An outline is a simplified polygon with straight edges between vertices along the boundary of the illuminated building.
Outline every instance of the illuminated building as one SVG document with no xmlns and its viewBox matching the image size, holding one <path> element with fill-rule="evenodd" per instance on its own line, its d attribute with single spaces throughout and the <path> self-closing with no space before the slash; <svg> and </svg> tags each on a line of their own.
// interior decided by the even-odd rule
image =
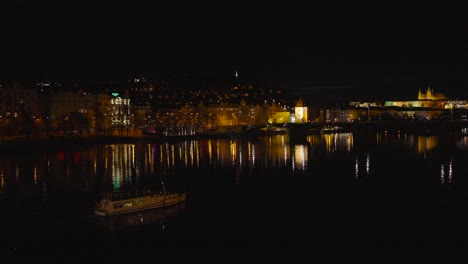
<svg viewBox="0 0 468 264">
<path fill-rule="evenodd" d="M 131 113 L 130 108 L 130 99 L 121 97 L 117 94 L 113 94 L 113 98 L 111 98 L 112 111 L 111 112 L 112 120 L 112 124 L 115 126 L 126 126 L 130 125 L 130 117 Z"/>
<path fill-rule="evenodd" d="M 271 106 L 272 107 L 269 107 L 267 112 L 268 116 L 268 122 L 272 124 L 277 124 L 290 123 L 290 112 L 285 109 L 281 107 L 277 103 L 273 102 Z"/>
<path fill-rule="evenodd" d="M 434 93 L 434 90 L 429 87 L 431 86 L 428 86 L 426 93 L 427 94 L 423 94 L 420 89 L 418 93 L 418 100 L 445 100 L 448 98 L 442 93 Z"/>
<path fill-rule="evenodd" d="M 296 124 L 297 123 L 304 123 L 308 122 L 308 107 L 303 104 L 302 98 L 299 98 L 299 99 L 295 107 L 295 112 L 294 116 Z"/>
<path fill-rule="evenodd" d="M 442 93 L 434 93 L 434 90 L 429 87 L 424 95 L 419 89 L 418 96 L 418 100 L 404 101 L 385 101 L 385 107 L 394 106 L 398 107 L 421 108 L 438 108 L 443 109 L 444 105 L 448 98 Z"/>
<path fill-rule="evenodd" d="M 97 113 L 96 116 L 96 123 L 98 127 L 98 131 L 105 132 L 110 130 L 108 129 L 118 129 L 127 128 L 133 125 L 133 115 L 131 112 L 130 103 L 130 99 L 120 97 L 118 93 L 113 93 L 112 96 L 105 93 L 101 93 L 95 96 Z"/>
</svg>

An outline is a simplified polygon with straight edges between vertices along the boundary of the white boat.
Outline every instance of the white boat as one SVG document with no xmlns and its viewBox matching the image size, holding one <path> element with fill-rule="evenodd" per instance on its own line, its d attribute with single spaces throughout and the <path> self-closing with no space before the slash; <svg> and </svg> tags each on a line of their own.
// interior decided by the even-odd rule
<svg viewBox="0 0 468 264">
<path fill-rule="evenodd" d="M 163 193 L 157 194 L 135 195 L 127 195 L 116 197 L 115 196 L 111 197 L 111 196 L 104 198 L 100 199 L 97 203 L 94 211 L 95 215 L 102 216 L 109 216 L 151 209 L 169 206 L 181 203 L 186 200 L 186 192 L 182 193 Z"/>
<path fill-rule="evenodd" d="M 186 212 L 186 203 L 181 203 L 173 206 L 169 206 L 141 211 L 138 211 L 130 213 L 120 214 L 107 217 L 100 217 L 92 218 L 97 220 L 97 226 L 105 230 L 109 231 L 123 229 L 130 227 L 140 226 L 152 224 L 153 225 L 159 225 L 164 228 L 165 223 L 175 216 L 180 215 Z"/>
</svg>

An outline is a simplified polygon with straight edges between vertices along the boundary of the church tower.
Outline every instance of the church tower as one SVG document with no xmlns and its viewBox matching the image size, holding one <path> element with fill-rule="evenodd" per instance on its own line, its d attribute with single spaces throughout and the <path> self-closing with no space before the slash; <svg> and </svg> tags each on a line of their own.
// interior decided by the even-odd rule
<svg viewBox="0 0 468 264">
<path fill-rule="evenodd" d="M 429 85 L 427 91 L 426 95 L 426 99 L 432 100 L 433 98 L 432 91 Z"/>
</svg>

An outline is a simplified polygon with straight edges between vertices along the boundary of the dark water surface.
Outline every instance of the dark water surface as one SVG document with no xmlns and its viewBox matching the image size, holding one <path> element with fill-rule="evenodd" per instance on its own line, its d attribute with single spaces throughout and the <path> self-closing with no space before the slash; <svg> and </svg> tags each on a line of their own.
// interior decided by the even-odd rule
<svg viewBox="0 0 468 264">
<path fill-rule="evenodd" d="M 467 245 L 468 208 L 467 204 L 468 150 L 468 137 L 448 135 L 360 132 L 311 135 L 282 135 L 252 139 L 221 139 L 168 142 L 136 141 L 132 143 L 54 146 L 40 152 L 27 150 L 21 155 L 2 155 L 0 162 L 0 221 L 1 251 L 5 256 L 58 258 L 64 260 L 102 259 L 116 261 L 126 259 L 163 259 L 175 262 L 190 261 L 231 262 L 250 261 L 282 263 L 321 257 L 334 261 L 359 260 L 363 258 L 399 260 L 404 256 L 417 260 L 439 257 L 443 260 L 462 255 Z M 94 217 L 92 207 L 103 192 L 125 193 L 129 191 L 149 189 L 162 192 L 162 181 L 168 191 L 187 191 L 188 199 L 183 205 L 108 218 Z"/>
</svg>

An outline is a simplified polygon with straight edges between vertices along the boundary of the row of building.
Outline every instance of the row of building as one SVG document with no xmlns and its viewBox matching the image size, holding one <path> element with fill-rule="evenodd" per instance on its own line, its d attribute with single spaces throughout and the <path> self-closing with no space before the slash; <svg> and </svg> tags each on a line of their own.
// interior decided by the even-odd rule
<svg viewBox="0 0 468 264">
<path fill-rule="evenodd" d="M 419 91 L 417 100 L 409 101 L 386 101 L 382 103 L 372 102 L 350 102 L 345 105 L 324 108 L 312 114 L 310 108 L 299 98 L 293 106 L 280 105 L 273 100 L 269 102 L 265 101 L 263 105 L 249 105 L 242 97 L 238 104 L 226 103 L 213 104 L 205 106 L 203 102 L 172 109 L 153 109 L 148 105 L 132 105 L 131 99 L 118 93 L 105 93 L 91 94 L 81 90 L 57 92 L 45 95 L 40 95 L 37 90 L 17 87 L 0 87 L 0 133 L 79 133 L 112 134 L 130 128 L 145 132 L 152 132 L 164 130 L 179 134 L 191 134 L 201 130 L 215 130 L 221 127 L 253 125 L 271 123 L 342 122 L 352 122 L 365 120 L 412 119 L 440 119 L 454 118 L 453 109 L 468 109 L 468 103 L 464 101 L 454 101 L 428 87 L 425 93 Z M 466 117 L 461 111 L 457 119 Z"/>
<path fill-rule="evenodd" d="M 193 133 L 198 130 L 211 129 L 228 126 L 250 125 L 269 122 L 278 123 L 297 122 L 308 122 L 306 107 L 300 102 L 301 107 L 293 107 L 281 106 L 273 101 L 269 103 L 265 102 L 262 106 L 256 105 L 248 105 L 243 98 L 238 104 L 226 103 L 205 106 L 202 102 L 195 106 L 188 105 L 176 108 L 152 109 L 149 104 L 143 105 L 133 105 L 130 97 L 115 92 L 92 94 L 82 90 L 72 91 L 58 91 L 53 93 L 41 94 L 39 90 L 12 86 L 10 87 L 0 87 L 0 132 L 4 134 L 19 133 L 80 133 L 91 132 L 97 134 L 110 134 L 130 128 L 139 130 L 143 132 L 154 129 L 168 128 L 182 130 L 186 133 Z"/>
</svg>

